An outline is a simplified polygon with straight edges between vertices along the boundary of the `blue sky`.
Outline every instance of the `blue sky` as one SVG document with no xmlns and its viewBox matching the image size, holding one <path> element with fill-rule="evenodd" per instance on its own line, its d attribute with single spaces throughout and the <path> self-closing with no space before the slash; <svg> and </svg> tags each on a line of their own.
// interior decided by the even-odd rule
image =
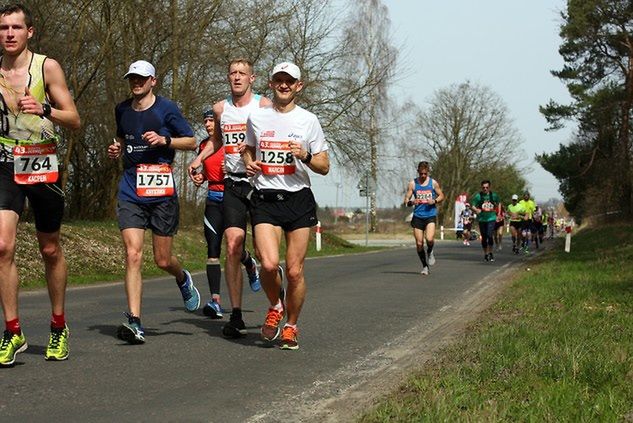
<svg viewBox="0 0 633 423">
<path fill-rule="evenodd" d="M 409 98 L 421 107 L 425 106 L 435 90 L 468 80 L 488 86 L 501 97 L 508 107 L 510 116 L 522 137 L 520 166 L 530 169 L 525 173 L 537 202 L 560 196 L 557 181 L 533 160 L 534 154 L 556 151 L 560 143 L 567 143 L 574 129 L 573 124 L 561 131 L 545 132 L 546 122 L 537 109 L 551 99 L 564 103 L 570 100 L 564 85 L 549 72 L 563 67 L 563 61 L 557 51 L 561 41 L 558 34 L 561 20 L 559 12 L 565 8 L 565 0 L 382 0 L 389 10 L 394 43 L 400 50 L 401 69 L 392 93 L 402 99 Z M 335 170 L 327 177 L 312 176 L 314 192 L 320 205 L 356 207 L 364 205 L 364 199 L 358 197 L 355 185 L 345 181 L 340 188 L 341 177 Z M 385 195 L 379 191 L 379 206 L 391 206 L 400 201 L 400 194 Z M 411 169 L 411 177 L 415 177 L 415 169 Z"/>
</svg>

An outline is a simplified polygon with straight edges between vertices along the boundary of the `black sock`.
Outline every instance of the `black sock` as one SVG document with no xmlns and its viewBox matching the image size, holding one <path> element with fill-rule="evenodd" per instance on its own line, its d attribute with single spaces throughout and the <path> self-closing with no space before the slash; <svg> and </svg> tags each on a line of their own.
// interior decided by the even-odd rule
<svg viewBox="0 0 633 423">
<path fill-rule="evenodd" d="M 424 251 L 424 249 L 420 250 L 422 251 L 417 251 L 417 253 L 423 266 L 423 267 L 427 267 L 426 255 Z"/>
<path fill-rule="evenodd" d="M 432 252 L 434 247 L 434 242 L 430 242 L 432 243 L 427 243 L 427 254 L 429 254 L 429 256 Z"/>
<path fill-rule="evenodd" d="M 219 263 L 215 263 L 211 264 L 208 263 L 206 266 L 206 271 L 208 283 L 211 295 L 217 294 L 218 295 L 220 294 L 221 272 L 221 267 Z"/>
<path fill-rule="evenodd" d="M 231 320 L 236 319 L 241 319 L 242 317 L 242 313 L 241 308 L 233 308 L 231 314 Z"/>
</svg>

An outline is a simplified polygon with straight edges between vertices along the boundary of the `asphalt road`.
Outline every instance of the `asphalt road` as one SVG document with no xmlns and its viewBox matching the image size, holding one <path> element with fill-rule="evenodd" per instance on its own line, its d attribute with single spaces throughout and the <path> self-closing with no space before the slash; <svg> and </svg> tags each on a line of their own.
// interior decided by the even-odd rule
<svg viewBox="0 0 633 423">
<path fill-rule="evenodd" d="M 307 298 L 300 320 L 300 350 L 284 351 L 266 346 L 259 340 L 259 326 L 263 321 L 267 305 L 263 292 L 253 294 L 246 286 L 244 304 L 248 336 L 239 340 L 225 340 L 221 334 L 222 321 L 208 319 L 200 313 L 186 313 L 173 277 L 146 281 L 144 288 L 143 323 L 146 329 L 146 344 L 137 346 L 127 345 L 115 337 L 116 328 L 124 320 L 125 298 L 122 283 L 68 289 L 67 316 L 71 333 L 71 357 L 66 362 L 46 362 L 43 357 L 48 332 L 49 304 L 45 290 L 21 293 L 21 322 L 29 344 L 28 350 L 17 358 L 15 367 L 0 369 L 0 421 L 136 422 L 143 421 L 206 421 L 210 422 L 323 420 L 316 417 L 323 407 L 345 396 L 349 388 L 397 370 L 396 356 L 416 354 L 416 336 L 429 328 L 443 316 L 449 316 L 493 282 L 497 274 L 520 260 L 506 250 L 498 254 L 496 263 L 485 263 L 479 246 L 466 247 L 456 242 L 438 242 L 436 249 L 437 262 L 429 276 L 421 276 L 418 259 L 413 246 L 372 253 L 312 259 L 306 261 Z M 205 276 L 201 272 L 193 276 L 205 300 L 208 295 Z M 439 326 L 437 333 L 451 329 Z M 228 297 L 224 295 L 224 306 L 228 307 Z M 347 411 L 355 409 L 351 402 Z"/>
</svg>

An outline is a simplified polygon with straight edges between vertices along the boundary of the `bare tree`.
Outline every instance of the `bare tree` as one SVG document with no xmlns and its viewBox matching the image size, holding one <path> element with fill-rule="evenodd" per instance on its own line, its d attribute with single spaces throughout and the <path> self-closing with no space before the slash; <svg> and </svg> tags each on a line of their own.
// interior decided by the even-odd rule
<svg viewBox="0 0 633 423">
<path fill-rule="evenodd" d="M 409 137 L 414 143 L 407 142 L 407 147 L 416 157 L 428 160 L 433 166 L 433 174 L 442 184 L 443 190 L 448 199 L 453 199 L 462 192 L 470 192 L 484 177 L 494 179 L 495 175 L 489 173 L 483 176 L 484 172 L 496 172 L 500 175 L 513 172 L 500 172 L 507 167 L 516 168 L 520 157 L 518 148 L 520 138 L 508 113 L 508 109 L 499 96 L 487 87 L 468 82 L 457 84 L 436 91 L 430 100 L 428 108 L 419 111 L 412 127 Z M 412 161 L 409 168 L 414 169 L 415 165 Z"/>
<path fill-rule="evenodd" d="M 379 156 L 381 145 L 385 139 L 389 139 L 388 126 L 388 115 L 391 104 L 389 100 L 388 89 L 396 70 L 397 50 L 392 44 L 390 33 L 390 22 L 387 9 L 380 0 L 362 0 L 355 3 L 345 24 L 344 40 L 343 45 L 346 53 L 339 79 L 344 93 L 353 93 L 344 104 L 345 108 L 339 110 L 340 115 L 336 123 L 336 132 L 339 137 L 341 157 L 355 163 L 358 177 L 368 170 L 372 182 L 375 187 L 380 167 Z M 371 231 L 376 231 L 376 191 L 370 195 Z"/>
</svg>

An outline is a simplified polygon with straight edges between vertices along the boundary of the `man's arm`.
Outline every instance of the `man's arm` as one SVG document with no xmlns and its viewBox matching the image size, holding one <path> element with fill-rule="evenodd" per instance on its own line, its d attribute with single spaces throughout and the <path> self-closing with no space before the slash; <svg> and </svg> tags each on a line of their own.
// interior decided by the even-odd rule
<svg viewBox="0 0 633 423">
<path fill-rule="evenodd" d="M 81 124 L 80 118 L 73 99 L 68 88 L 63 70 L 57 61 L 48 57 L 44 63 L 44 75 L 47 83 L 46 90 L 52 103 L 51 113 L 47 118 L 55 123 L 67 128 L 74 129 L 79 129 Z"/>
<path fill-rule="evenodd" d="M 412 195 L 413 195 L 414 183 L 413 181 L 409 181 L 406 194 L 405 195 L 403 203 L 406 206 L 410 206 L 409 201 L 410 200 Z"/>
<path fill-rule="evenodd" d="M 436 198 L 435 197 L 435 202 L 436 204 L 441 202 L 443 201 L 445 197 L 443 192 L 440 186 L 439 182 L 437 182 L 434 178 L 433 183 L 433 187 L 436 193 L 438 194 Z"/>
</svg>

